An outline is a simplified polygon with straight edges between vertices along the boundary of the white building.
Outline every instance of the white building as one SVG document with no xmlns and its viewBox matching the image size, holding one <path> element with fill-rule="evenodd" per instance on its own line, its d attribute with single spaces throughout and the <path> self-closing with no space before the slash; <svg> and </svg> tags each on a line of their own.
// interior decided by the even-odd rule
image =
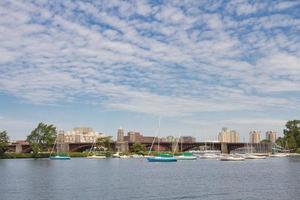
<svg viewBox="0 0 300 200">
<path fill-rule="evenodd" d="M 98 139 L 96 138 L 105 137 L 105 135 L 101 133 L 97 132 L 95 132 L 92 128 L 86 127 L 79 127 L 77 128 L 72 129 L 74 130 L 64 132 L 63 130 L 59 131 L 58 135 L 58 139 L 60 142 L 69 143 L 92 143 L 96 141 Z"/>
<path fill-rule="evenodd" d="M 273 143 L 275 143 L 277 138 L 276 136 L 276 132 L 272 131 L 267 131 L 266 134 L 266 139 L 272 142 Z"/>
<path fill-rule="evenodd" d="M 219 133 L 218 138 L 219 142 L 235 143 L 239 143 L 240 141 L 240 135 L 237 131 L 233 130 L 229 130 L 228 128 L 222 128 L 221 132 Z"/>
<path fill-rule="evenodd" d="M 249 135 L 249 142 L 252 143 L 259 143 L 261 140 L 261 132 L 256 130 L 254 130 L 250 132 Z"/>
</svg>

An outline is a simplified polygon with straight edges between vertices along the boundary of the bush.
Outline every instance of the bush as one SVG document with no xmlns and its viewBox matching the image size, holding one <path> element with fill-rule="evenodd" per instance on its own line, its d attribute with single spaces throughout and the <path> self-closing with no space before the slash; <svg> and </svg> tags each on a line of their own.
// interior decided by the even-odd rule
<svg viewBox="0 0 300 200">
<path fill-rule="evenodd" d="M 2 159 L 8 159 L 23 158 L 33 158 L 31 154 L 27 153 L 6 153 L 2 155 L 1 158 Z"/>
<path fill-rule="evenodd" d="M 88 153 L 89 152 L 70 152 L 69 155 L 71 157 L 87 157 Z"/>
<path fill-rule="evenodd" d="M 296 150 L 297 151 L 295 152 L 300 154 L 300 148 L 297 148 Z"/>
</svg>

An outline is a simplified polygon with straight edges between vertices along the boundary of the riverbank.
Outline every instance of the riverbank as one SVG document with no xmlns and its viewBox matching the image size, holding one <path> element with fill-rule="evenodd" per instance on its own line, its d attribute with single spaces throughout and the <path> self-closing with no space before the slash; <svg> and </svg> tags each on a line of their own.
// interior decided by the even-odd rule
<svg viewBox="0 0 300 200">
<path fill-rule="evenodd" d="M 51 153 L 41 153 L 37 156 L 39 157 L 34 157 L 33 154 L 29 153 L 5 153 L 4 155 L 0 156 L 0 159 L 16 159 L 33 158 L 49 158 L 50 154 Z M 68 156 L 73 157 L 86 157 L 88 153 L 86 152 L 72 152 L 68 154 L 70 155 Z"/>
<path fill-rule="evenodd" d="M 0 159 L 16 159 L 33 158 L 49 158 L 50 154 L 49 152 L 41 153 L 37 156 L 39 157 L 34 157 L 33 154 L 29 153 L 22 153 L 6 152 L 4 155 L 0 156 Z M 89 152 L 71 152 L 67 154 L 71 157 L 87 157 L 88 153 Z M 103 155 L 105 155 L 106 157 L 110 157 L 116 152 L 104 152 Z M 135 154 L 133 153 L 120 153 L 120 155 L 125 155 L 130 156 Z M 155 155 L 159 153 L 159 152 L 153 152 L 152 151 L 151 155 Z M 149 153 L 147 152 L 143 152 L 142 155 L 146 155 Z M 160 152 L 161 153 L 166 153 L 170 154 L 172 152 Z"/>
</svg>

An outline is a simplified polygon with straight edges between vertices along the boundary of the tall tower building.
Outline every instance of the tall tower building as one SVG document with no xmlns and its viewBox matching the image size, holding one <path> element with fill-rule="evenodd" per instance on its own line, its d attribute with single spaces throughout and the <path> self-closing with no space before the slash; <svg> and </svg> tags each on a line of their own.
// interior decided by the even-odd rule
<svg viewBox="0 0 300 200">
<path fill-rule="evenodd" d="M 250 132 L 249 135 L 249 142 L 252 143 L 259 143 L 261 140 L 261 132 L 256 130 L 254 130 Z"/>
<path fill-rule="evenodd" d="M 117 141 L 119 142 L 123 142 L 124 140 L 124 129 L 123 128 L 119 128 L 117 134 Z"/>
<path fill-rule="evenodd" d="M 240 141 L 240 136 L 238 132 L 234 130 L 230 130 L 227 128 L 222 128 L 221 132 L 219 133 L 218 138 L 219 142 L 235 143 L 239 143 Z"/>
<path fill-rule="evenodd" d="M 273 143 L 275 143 L 277 138 L 276 137 L 276 132 L 272 131 L 267 131 L 266 134 L 266 139 Z"/>
</svg>

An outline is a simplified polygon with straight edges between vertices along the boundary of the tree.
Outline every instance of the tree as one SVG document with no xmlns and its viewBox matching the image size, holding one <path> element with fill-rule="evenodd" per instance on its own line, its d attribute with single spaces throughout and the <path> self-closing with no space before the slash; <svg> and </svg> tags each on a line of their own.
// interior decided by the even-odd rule
<svg viewBox="0 0 300 200">
<path fill-rule="evenodd" d="M 110 145 L 112 141 L 112 136 L 106 136 L 108 137 L 103 137 L 97 138 L 96 143 L 97 148 L 102 148 L 100 147 L 104 148 L 103 147 L 107 149 L 109 152 L 111 148 Z"/>
<path fill-rule="evenodd" d="M 49 146 L 53 145 L 55 141 L 57 133 L 56 131 L 56 127 L 53 125 L 48 125 L 43 123 L 39 123 L 37 127 L 32 131 L 30 135 L 27 136 L 27 140 L 31 146 L 33 152 L 33 156 L 36 157 L 37 157 L 40 151 L 46 150 L 50 147 Z"/>
<path fill-rule="evenodd" d="M 131 152 L 133 152 L 139 154 L 143 154 L 146 149 L 145 145 L 144 145 L 140 143 L 134 143 L 131 148 Z"/>
<path fill-rule="evenodd" d="M 6 131 L 2 131 L 1 133 L 0 131 L 0 155 L 3 155 L 7 149 L 9 143 L 9 139 L 8 135 Z"/>
<path fill-rule="evenodd" d="M 282 147 L 285 147 L 285 143 L 286 143 L 284 138 L 283 137 L 280 137 L 276 140 L 276 144 Z"/>
<path fill-rule="evenodd" d="M 300 120 L 291 120 L 286 123 L 286 129 L 284 129 L 284 140 L 286 144 L 289 149 L 297 149 L 295 148 L 300 147 Z"/>
</svg>

